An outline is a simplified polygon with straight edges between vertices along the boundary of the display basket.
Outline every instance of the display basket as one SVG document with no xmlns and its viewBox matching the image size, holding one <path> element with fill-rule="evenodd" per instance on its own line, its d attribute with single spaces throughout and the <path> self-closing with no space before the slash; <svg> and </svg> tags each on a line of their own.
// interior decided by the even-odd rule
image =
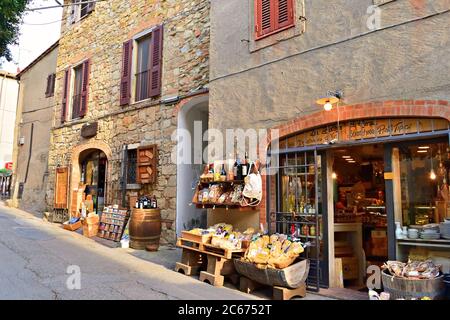
<svg viewBox="0 0 450 320">
<path fill-rule="evenodd" d="M 254 281 L 264 285 L 281 287 L 294 289 L 298 288 L 304 284 L 308 276 L 310 264 L 308 259 L 301 260 L 283 269 L 274 269 L 268 268 L 264 269 L 258 268 L 255 264 L 238 259 L 234 259 L 235 267 L 238 273 Z"/>
</svg>

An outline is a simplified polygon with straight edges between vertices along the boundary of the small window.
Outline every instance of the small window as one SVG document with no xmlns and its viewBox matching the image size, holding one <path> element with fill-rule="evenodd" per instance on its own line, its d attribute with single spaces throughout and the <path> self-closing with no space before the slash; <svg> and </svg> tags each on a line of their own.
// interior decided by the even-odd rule
<svg viewBox="0 0 450 320">
<path fill-rule="evenodd" d="M 136 174 L 137 166 L 137 149 L 129 149 L 131 150 L 127 150 L 127 173 L 126 171 L 127 177 L 127 184 L 136 184 L 137 182 Z"/>
<path fill-rule="evenodd" d="M 79 114 L 82 95 L 82 88 L 83 70 L 83 66 L 82 64 L 74 68 L 74 83 L 73 87 L 72 106 L 72 119 L 75 119 L 80 117 L 80 112 Z"/>
<path fill-rule="evenodd" d="M 257 40 L 278 32 L 292 27 L 295 25 L 294 20 L 294 0 L 255 0 L 255 30 L 256 40 Z"/>
<path fill-rule="evenodd" d="M 47 80 L 46 90 L 45 95 L 47 98 L 50 97 L 52 97 L 54 94 L 55 86 L 56 74 L 50 74 L 52 75 L 48 75 Z"/>
<path fill-rule="evenodd" d="M 72 1 L 71 22 L 74 23 L 82 19 L 87 16 L 93 11 L 95 6 L 95 2 L 92 2 L 92 0 L 72 0 Z"/>
<path fill-rule="evenodd" d="M 136 74 L 136 94 L 135 92 L 136 101 L 139 101 L 150 98 L 150 88 L 149 84 L 150 82 L 151 62 L 150 64 L 151 54 L 150 48 L 151 44 L 151 36 L 150 36 L 139 39 L 137 42 L 138 53 L 137 57 Z"/>
</svg>

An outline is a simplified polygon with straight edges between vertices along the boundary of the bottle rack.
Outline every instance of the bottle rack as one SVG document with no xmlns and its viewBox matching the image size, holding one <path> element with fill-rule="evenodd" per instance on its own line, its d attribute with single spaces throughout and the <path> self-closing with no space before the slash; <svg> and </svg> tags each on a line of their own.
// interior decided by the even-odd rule
<svg viewBox="0 0 450 320">
<path fill-rule="evenodd" d="M 110 240 L 117 242 L 120 241 L 124 230 L 126 226 L 129 215 L 127 210 L 115 209 L 110 209 L 106 208 L 102 213 L 100 222 L 99 226 L 98 237 L 105 239 Z"/>
</svg>

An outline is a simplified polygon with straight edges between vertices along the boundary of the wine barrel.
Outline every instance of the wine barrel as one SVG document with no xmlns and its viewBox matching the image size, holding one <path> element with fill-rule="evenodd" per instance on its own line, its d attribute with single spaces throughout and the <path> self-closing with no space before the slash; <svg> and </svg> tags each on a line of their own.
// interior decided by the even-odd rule
<svg viewBox="0 0 450 320">
<path fill-rule="evenodd" d="M 407 299 L 428 297 L 434 299 L 442 298 L 445 294 L 444 276 L 441 275 L 433 279 L 407 279 L 393 276 L 387 273 L 387 270 L 383 270 L 382 275 L 382 281 L 385 292 L 389 293 L 391 299 Z"/>
<path fill-rule="evenodd" d="M 130 246 L 131 248 L 141 250 L 147 249 L 149 251 L 157 251 L 159 247 L 161 228 L 161 216 L 160 209 L 139 209 L 133 208 L 129 224 Z"/>
</svg>

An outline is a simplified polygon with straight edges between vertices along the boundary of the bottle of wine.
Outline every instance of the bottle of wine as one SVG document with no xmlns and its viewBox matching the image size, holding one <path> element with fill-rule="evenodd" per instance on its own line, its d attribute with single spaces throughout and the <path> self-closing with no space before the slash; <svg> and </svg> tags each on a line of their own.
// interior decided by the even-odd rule
<svg viewBox="0 0 450 320">
<path fill-rule="evenodd" d="M 248 159 L 248 154 L 249 153 L 245 152 L 245 155 L 242 166 L 242 177 L 245 178 L 249 173 L 249 167 L 250 165 Z"/>
<path fill-rule="evenodd" d="M 156 209 L 157 207 L 157 200 L 155 195 L 154 194 L 151 200 L 151 208 Z"/>
<path fill-rule="evenodd" d="M 222 181 L 226 181 L 227 174 L 225 170 L 225 164 L 222 164 L 222 167 L 220 173 L 220 180 Z"/>
<path fill-rule="evenodd" d="M 235 179 L 237 180 L 241 180 L 243 179 L 242 172 L 242 165 L 240 160 L 237 156 L 234 168 L 236 170 Z"/>
</svg>

